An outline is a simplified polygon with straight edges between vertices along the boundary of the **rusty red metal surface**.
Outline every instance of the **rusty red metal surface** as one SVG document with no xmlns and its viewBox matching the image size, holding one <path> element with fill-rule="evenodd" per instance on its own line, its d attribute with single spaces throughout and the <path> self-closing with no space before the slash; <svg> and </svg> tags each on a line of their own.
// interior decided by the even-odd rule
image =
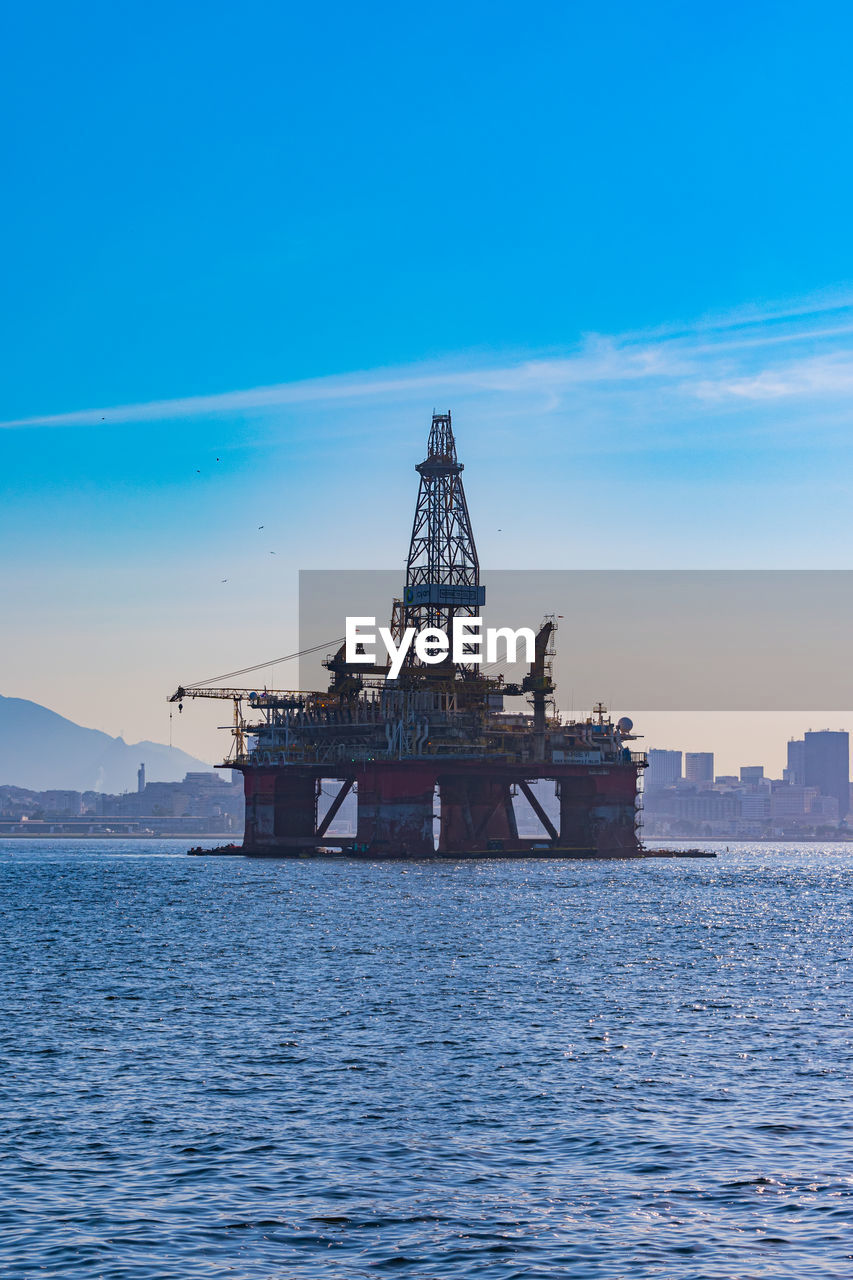
<svg viewBox="0 0 853 1280">
<path fill-rule="evenodd" d="M 466 856 L 470 855 L 544 853 L 559 856 L 611 857 L 638 856 L 641 852 L 635 826 L 636 764 L 611 764 L 597 769 L 542 761 L 541 765 L 485 764 L 476 760 L 447 761 L 423 759 L 362 763 L 340 778 L 341 784 L 354 779 L 357 802 L 357 829 L 354 837 L 329 836 L 318 822 L 317 803 L 321 780 L 330 778 L 330 769 L 319 765 L 290 765 L 270 768 L 243 766 L 246 803 L 245 853 L 280 855 L 331 847 L 359 856 L 380 857 Z M 513 788 L 541 779 L 555 780 L 559 799 L 559 824 L 537 836 L 519 836 L 512 796 Z"/>
</svg>

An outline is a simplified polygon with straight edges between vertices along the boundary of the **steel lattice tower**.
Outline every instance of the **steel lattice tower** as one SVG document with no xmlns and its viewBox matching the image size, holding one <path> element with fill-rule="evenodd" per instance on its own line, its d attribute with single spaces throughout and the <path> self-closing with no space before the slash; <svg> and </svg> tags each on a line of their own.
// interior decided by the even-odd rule
<svg viewBox="0 0 853 1280">
<path fill-rule="evenodd" d="M 479 564 L 461 477 L 463 465 L 458 461 L 450 413 L 433 415 L 426 459 L 414 468 L 421 475 L 406 571 L 406 585 L 403 603 L 403 624 L 418 629 L 437 628 L 450 633 L 454 615 L 477 616 L 486 593 L 479 585 Z"/>
</svg>

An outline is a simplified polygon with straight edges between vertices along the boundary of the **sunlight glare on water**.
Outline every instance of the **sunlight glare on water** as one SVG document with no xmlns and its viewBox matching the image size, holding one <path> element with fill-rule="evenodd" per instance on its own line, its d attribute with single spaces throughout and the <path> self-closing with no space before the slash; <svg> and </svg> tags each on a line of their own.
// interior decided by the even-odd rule
<svg viewBox="0 0 853 1280">
<path fill-rule="evenodd" d="M 375 863 L 186 858 L 181 842 L 0 841 L 3 970 L 0 1069 L 4 1131 L 0 1153 L 0 1273 L 10 1278 L 90 1276 L 105 1280 L 400 1276 L 425 1279 L 548 1277 L 747 1279 L 853 1276 L 850 1119 L 853 848 L 734 846 L 715 861 Z"/>
</svg>

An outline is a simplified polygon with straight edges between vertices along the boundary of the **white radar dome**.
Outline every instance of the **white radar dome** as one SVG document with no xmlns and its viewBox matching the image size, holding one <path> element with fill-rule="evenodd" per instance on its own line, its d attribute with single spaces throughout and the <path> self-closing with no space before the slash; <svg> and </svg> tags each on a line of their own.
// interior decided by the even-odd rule
<svg viewBox="0 0 853 1280">
<path fill-rule="evenodd" d="M 631 733 L 634 727 L 633 722 L 629 717 L 623 717 L 618 720 L 617 728 L 621 735 L 627 735 Z"/>
</svg>

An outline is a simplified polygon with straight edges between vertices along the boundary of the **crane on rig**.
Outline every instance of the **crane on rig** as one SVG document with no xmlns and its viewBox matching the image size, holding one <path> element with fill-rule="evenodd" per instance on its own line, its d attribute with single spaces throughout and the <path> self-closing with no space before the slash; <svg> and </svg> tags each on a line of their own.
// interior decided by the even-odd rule
<svg viewBox="0 0 853 1280">
<path fill-rule="evenodd" d="M 243 708 L 244 701 L 254 710 L 266 710 L 279 705 L 297 705 L 313 695 L 298 690 L 245 686 L 217 685 L 211 681 L 237 675 L 246 675 L 325 650 L 344 639 L 340 638 L 235 672 L 206 681 L 179 686 L 167 699 L 182 712 L 184 699 L 212 699 L 233 702 L 233 732 L 235 754 L 239 757 L 245 755 L 247 730 Z M 507 682 L 500 676 L 487 676 L 484 683 L 495 696 L 516 696 L 530 692 L 536 736 L 544 736 L 546 721 L 546 701 L 554 696 L 551 663 L 553 652 L 552 638 L 557 626 L 552 616 L 544 620 L 536 636 L 534 658 L 522 683 Z M 361 691 L 366 683 L 373 683 L 378 687 L 388 679 L 385 669 L 376 667 L 373 681 L 361 675 L 365 668 L 346 664 L 343 645 L 322 664 L 333 672 L 328 694 L 341 698 Z M 491 668 L 501 665 L 493 662 Z"/>
</svg>

